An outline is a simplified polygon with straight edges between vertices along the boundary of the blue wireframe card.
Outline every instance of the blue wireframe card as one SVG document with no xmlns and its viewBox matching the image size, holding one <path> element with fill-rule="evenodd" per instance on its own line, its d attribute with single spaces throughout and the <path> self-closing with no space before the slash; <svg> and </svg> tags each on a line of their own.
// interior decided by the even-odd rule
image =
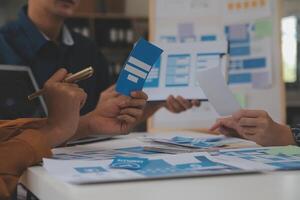
<svg viewBox="0 0 300 200">
<path fill-rule="evenodd" d="M 117 83 L 116 87 L 116 91 L 124 95 L 129 96 L 131 92 L 136 91 L 141 91 L 143 88 L 146 79 L 152 67 L 156 62 L 160 56 L 162 54 L 163 50 L 156 46 L 141 38 L 135 45 L 129 56 L 126 61 L 120 73 Z"/>
<path fill-rule="evenodd" d="M 133 157 L 129 157 L 117 156 L 112 162 L 110 165 L 111 168 L 126 169 L 134 170 L 138 170 L 141 169 L 147 165 L 149 160 L 146 158 Z"/>
</svg>

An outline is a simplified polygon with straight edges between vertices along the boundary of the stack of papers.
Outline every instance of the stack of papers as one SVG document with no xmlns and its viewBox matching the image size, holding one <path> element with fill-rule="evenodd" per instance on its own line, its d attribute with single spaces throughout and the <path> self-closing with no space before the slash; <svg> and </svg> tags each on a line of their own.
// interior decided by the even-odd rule
<svg viewBox="0 0 300 200">
<path fill-rule="evenodd" d="M 256 144 L 255 143 L 241 139 L 237 138 L 221 136 L 215 136 L 207 138 L 200 137 L 200 138 L 185 137 L 179 136 L 174 136 L 176 137 L 168 138 L 160 138 L 162 137 L 151 138 L 153 142 L 157 142 L 158 143 L 175 145 L 184 147 L 202 149 L 208 149 L 220 147 L 234 147 L 232 146 L 237 144 L 241 145 L 244 144 L 245 146 L 243 147 L 246 147 L 246 145 L 254 146 Z"/>
<path fill-rule="evenodd" d="M 230 174 L 255 172 L 259 169 L 268 170 L 272 170 L 273 167 L 263 164 L 256 164 L 255 162 L 244 160 L 236 157 L 233 162 L 229 165 L 227 163 L 232 161 L 228 160 L 229 156 L 223 156 L 213 157 L 206 153 L 191 153 L 189 154 L 167 155 L 150 157 L 146 166 L 141 169 L 133 170 L 113 168 L 111 166 L 114 160 L 90 161 L 79 161 L 73 160 L 69 161 L 65 161 L 50 159 L 44 159 L 44 166 L 48 171 L 50 173 L 63 181 L 75 184 L 98 183 L 150 179 L 173 178 L 191 176 L 204 176 L 211 175 Z"/>
<path fill-rule="evenodd" d="M 44 168 L 52 175 L 66 182 L 76 184 L 99 183 L 125 181 L 155 179 L 185 177 L 200 176 L 207 176 L 225 174 L 250 173 L 279 170 L 300 170 L 300 148 L 292 146 L 282 147 L 264 147 L 233 149 L 219 149 L 222 147 L 231 145 L 237 143 L 248 145 L 250 142 L 235 138 L 229 138 L 221 136 L 199 137 L 195 138 L 178 136 L 158 137 L 141 136 L 129 139 L 120 139 L 120 142 L 124 141 L 131 145 L 126 145 L 119 143 L 119 148 L 115 149 L 104 148 L 101 144 L 101 148 L 91 145 L 78 146 L 60 149 L 55 151 L 54 159 L 44 159 Z M 113 143 L 108 146 L 114 146 Z M 159 149 L 165 150 L 160 152 Z"/>
</svg>

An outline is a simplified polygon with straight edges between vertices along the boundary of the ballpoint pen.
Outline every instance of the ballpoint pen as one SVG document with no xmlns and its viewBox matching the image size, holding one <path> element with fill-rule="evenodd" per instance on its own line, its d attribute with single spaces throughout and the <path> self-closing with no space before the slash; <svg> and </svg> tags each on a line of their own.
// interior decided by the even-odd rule
<svg viewBox="0 0 300 200">
<path fill-rule="evenodd" d="M 89 67 L 72 75 L 66 78 L 63 82 L 70 83 L 75 83 L 80 81 L 83 80 L 90 78 L 94 73 L 94 69 L 91 67 Z M 28 100 L 30 101 L 43 94 L 43 89 L 40 90 L 28 96 Z"/>
</svg>

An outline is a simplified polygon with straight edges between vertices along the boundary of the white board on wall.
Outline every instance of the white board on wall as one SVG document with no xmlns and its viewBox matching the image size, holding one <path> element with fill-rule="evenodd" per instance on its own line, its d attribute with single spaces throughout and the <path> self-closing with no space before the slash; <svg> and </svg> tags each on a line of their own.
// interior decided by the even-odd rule
<svg viewBox="0 0 300 200">
<path fill-rule="evenodd" d="M 274 120 L 281 122 L 285 122 L 285 95 L 284 84 L 282 78 L 280 25 L 281 15 L 281 0 L 174 0 L 154 0 L 150 2 L 150 38 L 155 42 L 174 42 L 179 43 L 184 41 L 185 35 L 193 35 L 194 42 L 210 40 L 227 39 L 230 41 L 231 58 L 230 73 L 230 87 L 241 103 L 243 107 L 251 109 L 262 109 L 268 111 Z M 150 121 L 148 129 L 189 129 L 208 128 L 219 117 L 209 103 L 203 102 L 201 107 L 190 110 L 180 114 L 173 114 L 164 109 L 157 112 Z M 182 27 L 188 27 L 189 34 L 182 31 Z M 172 37 L 172 41 L 167 39 Z"/>
</svg>

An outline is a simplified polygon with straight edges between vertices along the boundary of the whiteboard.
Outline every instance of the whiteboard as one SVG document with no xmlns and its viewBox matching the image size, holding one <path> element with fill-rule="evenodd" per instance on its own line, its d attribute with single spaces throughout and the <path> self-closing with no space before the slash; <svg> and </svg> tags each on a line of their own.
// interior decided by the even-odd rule
<svg viewBox="0 0 300 200">
<path fill-rule="evenodd" d="M 280 27 L 282 0 L 171 0 L 151 0 L 149 16 L 150 18 L 150 39 L 154 42 L 175 42 L 179 43 L 184 41 L 184 37 L 188 37 L 189 43 L 191 38 L 195 40 L 194 42 L 203 41 L 207 39 L 218 40 L 228 39 L 231 45 L 230 49 L 231 53 L 230 79 L 230 87 L 243 107 L 250 109 L 262 109 L 267 111 L 275 121 L 284 123 L 286 118 L 285 107 L 285 91 L 282 75 Z M 149 131 L 157 129 L 196 129 L 209 128 L 215 121 L 219 117 L 212 107 L 208 102 L 203 102 L 200 108 L 194 108 L 180 114 L 173 114 L 165 109 L 159 110 L 148 122 L 148 127 Z"/>
</svg>

